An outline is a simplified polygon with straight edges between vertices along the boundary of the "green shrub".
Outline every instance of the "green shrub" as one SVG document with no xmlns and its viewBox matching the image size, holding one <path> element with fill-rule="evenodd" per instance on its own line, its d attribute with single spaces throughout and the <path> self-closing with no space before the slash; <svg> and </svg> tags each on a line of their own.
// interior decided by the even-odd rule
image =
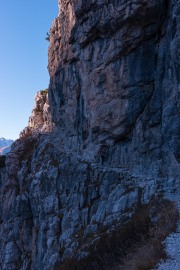
<svg viewBox="0 0 180 270">
<path fill-rule="evenodd" d="M 32 114 L 33 112 L 37 114 L 43 111 L 39 110 L 41 109 L 35 108 L 32 110 Z"/>
<path fill-rule="evenodd" d="M 48 89 L 44 89 L 46 90 L 40 90 L 41 95 L 45 95 L 48 94 Z"/>
</svg>

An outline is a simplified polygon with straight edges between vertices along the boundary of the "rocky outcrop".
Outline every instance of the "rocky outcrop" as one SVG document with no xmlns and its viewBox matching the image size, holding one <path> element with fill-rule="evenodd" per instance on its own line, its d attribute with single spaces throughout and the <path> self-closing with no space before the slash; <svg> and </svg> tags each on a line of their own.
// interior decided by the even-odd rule
<svg viewBox="0 0 180 270">
<path fill-rule="evenodd" d="M 51 117 L 48 99 L 48 89 L 46 89 L 38 92 L 35 97 L 35 103 L 33 111 L 32 109 L 32 114 L 29 118 L 28 126 L 20 133 L 20 138 L 33 135 L 33 134 L 46 133 L 52 132 L 53 128 L 53 122 L 51 121 Z"/>
<path fill-rule="evenodd" d="M 62 269 L 64 262 L 71 258 L 78 262 L 87 258 L 92 250 L 96 250 L 96 244 L 102 236 L 102 232 L 109 233 L 123 225 L 139 210 L 141 205 L 147 204 L 155 197 L 160 197 L 164 191 L 177 191 L 180 172 L 179 147 L 180 134 L 179 107 L 179 14 L 180 4 L 178 0 L 125 1 L 79 0 L 59 0 L 60 10 L 59 17 L 55 19 L 50 30 L 49 64 L 50 82 L 48 94 L 49 110 L 46 109 L 47 95 L 37 94 L 36 105 L 29 122 L 28 135 L 23 134 L 13 145 L 11 153 L 7 156 L 6 165 L 1 177 L 1 207 L 0 242 L 1 250 L 0 263 L 3 270 L 14 269 Z M 85 269 L 102 269 L 90 262 Z M 64 269 L 74 269 L 70 260 Z"/>
</svg>

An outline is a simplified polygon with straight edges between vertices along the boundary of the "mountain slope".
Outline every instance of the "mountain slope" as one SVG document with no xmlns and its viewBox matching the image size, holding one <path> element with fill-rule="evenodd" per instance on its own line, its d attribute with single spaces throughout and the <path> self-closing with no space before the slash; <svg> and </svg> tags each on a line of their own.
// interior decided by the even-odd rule
<svg viewBox="0 0 180 270">
<path fill-rule="evenodd" d="M 0 155 L 3 155 L 9 152 L 11 148 L 11 146 L 14 141 L 10 139 L 6 139 L 2 137 L 0 139 Z"/>
</svg>

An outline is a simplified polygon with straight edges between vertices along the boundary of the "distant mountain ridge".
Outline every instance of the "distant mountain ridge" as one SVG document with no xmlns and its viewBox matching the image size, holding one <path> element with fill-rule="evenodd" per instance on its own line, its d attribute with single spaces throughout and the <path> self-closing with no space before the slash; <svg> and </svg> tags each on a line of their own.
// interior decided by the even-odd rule
<svg viewBox="0 0 180 270">
<path fill-rule="evenodd" d="M 2 137 L 0 139 L 0 155 L 3 155 L 9 152 L 11 148 L 11 146 L 14 141 L 10 139 L 6 139 Z"/>
</svg>

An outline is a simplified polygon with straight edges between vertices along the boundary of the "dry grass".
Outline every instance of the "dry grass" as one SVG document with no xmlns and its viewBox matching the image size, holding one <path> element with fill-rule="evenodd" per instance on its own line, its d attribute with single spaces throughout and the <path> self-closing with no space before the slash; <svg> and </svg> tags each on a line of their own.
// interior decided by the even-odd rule
<svg viewBox="0 0 180 270">
<path fill-rule="evenodd" d="M 164 248 L 163 241 L 168 235 L 176 230 L 177 224 L 179 217 L 178 211 L 174 203 L 167 200 L 164 200 L 161 204 L 155 203 L 152 208 L 153 213 L 149 213 L 154 215 L 154 219 L 158 220 L 150 226 L 149 235 L 146 237 L 141 237 L 141 241 L 139 243 L 135 243 L 134 249 L 129 253 L 127 257 L 124 258 L 121 264 L 115 266 L 114 270 L 149 270 L 154 268 L 160 260 L 166 258 L 166 254 Z M 153 215 L 152 218 L 153 220 Z"/>
<path fill-rule="evenodd" d="M 160 201 L 155 200 L 147 205 L 140 208 L 128 222 L 121 227 L 118 227 L 110 232 L 103 231 L 99 233 L 100 238 L 87 248 L 85 251 L 88 251 L 90 255 L 80 261 L 72 258 L 67 259 L 64 263 L 57 266 L 56 270 L 128 270 L 149 270 L 155 267 L 155 266 L 160 259 L 167 258 L 164 250 L 163 241 L 171 232 L 175 231 L 179 217 L 176 205 L 172 202 L 165 200 Z"/>
<path fill-rule="evenodd" d="M 165 255 L 164 248 L 162 242 L 159 241 L 155 239 L 149 239 L 146 243 L 146 241 L 140 246 L 133 252 L 128 255 L 120 265 L 116 265 L 113 269 L 120 270 L 144 270 L 153 269 L 161 258 L 165 258 L 166 254 Z"/>
</svg>

